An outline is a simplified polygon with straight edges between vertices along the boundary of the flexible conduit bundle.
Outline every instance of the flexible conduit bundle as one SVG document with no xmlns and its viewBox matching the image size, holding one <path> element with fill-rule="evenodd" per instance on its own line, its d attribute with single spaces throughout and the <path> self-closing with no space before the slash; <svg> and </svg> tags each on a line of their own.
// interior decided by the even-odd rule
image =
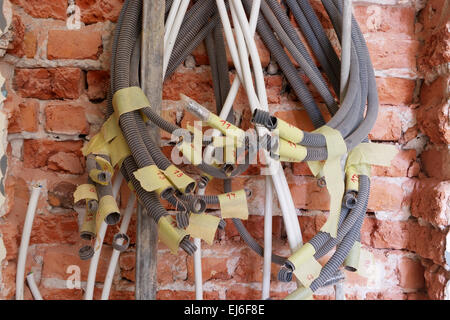
<svg viewBox="0 0 450 320">
<path fill-rule="evenodd" d="M 263 0 L 221 1 L 207 0 L 195 1 L 188 9 L 186 1 L 166 0 L 166 31 L 170 30 L 171 35 L 166 34 L 171 51 L 166 60 L 165 80 L 169 77 L 184 60 L 201 42 L 205 41 L 211 68 L 217 113 L 224 114 L 228 123 L 234 123 L 232 104 L 240 82 L 253 102 L 253 121 L 260 132 L 270 132 L 278 127 L 280 120 L 267 113 L 267 99 L 259 68 L 255 68 L 256 59 L 251 27 L 254 27 L 276 61 L 316 128 L 327 126 L 339 132 L 348 151 L 365 141 L 376 120 L 378 109 L 378 100 L 373 69 L 362 33 L 353 17 L 351 23 L 350 48 L 350 70 L 347 84 L 340 84 L 340 61 L 317 16 L 307 0 L 286 0 L 287 9 L 276 0 Z M 118 114 L 118 123 L 129 150 L 129 155 L 124 158 L 120 168 L 122 175 L 148 213 L 157 223 L 169 214 L 161 203 L 161 199 L 167 200 L 178 211 L 176 221 L 180 230 L 189 225 L 189 212 L 199 213 L 204 211 L 207 205 L 220 203 L 217 196 L 191 195 L 196 183 L 188 185 L 182 192 L 173 187 L 167 187 L 163 192 L 147 191 L 135 175 L 138 170 L 155 166 L 164 173 L 172 164 L 161 151 L 159 143 L 150 136 L 143 114 L 148 122 L 172 134 L 180 128 L 162 118 L 147 105 L 140 109 Z M 339 269 L 359 236 L 367 205 L 371 184 L 367 176 L 359 175 L 359 189 L 346 193 L 342 203 L 337 235 L 332 238 L 328 232 L 320 231 L 308 244 L 314 248 L 314 258 L 318 259 L 336 247 L 336 251 L 308 288 L 313 292 L 323 286 L 329 285 L 343 279 Z M 125 0 L 114 36 L 111 60 L 111 89 L 108 97 L 107 120 L 114 114 L 113 98 L 119 91 L 132 87 L 139 87 L 139 74 L 142 10 L 143 0 Z M 232 166 L 230 171 L 228 166 L 217 167 L 203 161 L 196 167 L 203 172 L 201 188 L 205 187 L 211 177 L 223 179 L 225 192 L 231 192 L 231 180 L 247 169 L 251 160 L 247 156 L 245 163 Z M 294 143 L 305 150 L 305 157 L 298 161 L 321 161 L 329 159 L 326 136 L 319 132 L 302 132 L 302 138 Z M 237 49 L 242 57 L 233 60 L 238 74 L 231 88 L 225 48 L 224 27 L 229 27 L 223 14 L 229 8 L 232 13 L 233 24 L 237 37 Z M 342 39 L 343 9 L 341 0 L 322 0 L 338 37 Z M 326 124 L 316 101 L 290 59 L 288 52 L 319 93 L 332 117 Z M 272 262 L 282 265 L 279 275 L 281 281 L 290 281 L 295 267 L 292 262 L 283 257 L 272 254 Z M 240 219 L 232 219 L 243 239 L 254 251 L 263 256 L 265 250 L 251 237 Z M 290 21 L 286 9 L 290 10 L 325 74 L 316 66 Z M 178 245 L 191 256 L 197 247 L 186 235 Z M 253 81 L 247 59 L 249 53 L 254 66 L 256 91 L 253 87 Z M 292 251 L 302 242 L 300 230 L 293 230 L 301 238 L 291 243 Z M 111 186 L 97 188 L 98 194 L 111 192 Z M 183 18 L 175 15 L 172 4 L 185 13 Z M 346 89 L 339 102 L 333 97 L 343 92 L 341 85 L 345 85 Z M 267 151 L 279 143 L 275 138 L 273 143 L 267 143 Z M 285 199 L 292 203 L 291 195 L 284 195 Z M 267 214 L 271 214 L 271 206 L 266 206 Z M 244 9 L 250 17 L 250 22 L 246 20 Z M 225 29 L 225 35 L 229 36 L 230 29 Z M 285 224 L 292 222 L 285 216 Z M 287 204 L 279 198 L 282 206 Z M 227 37 L 229 49 L 231 43 Z M 261 104 L 255 107 L 255 101 Z M 334 90 L 329 89 L 328 82 Z"/>
</svg>

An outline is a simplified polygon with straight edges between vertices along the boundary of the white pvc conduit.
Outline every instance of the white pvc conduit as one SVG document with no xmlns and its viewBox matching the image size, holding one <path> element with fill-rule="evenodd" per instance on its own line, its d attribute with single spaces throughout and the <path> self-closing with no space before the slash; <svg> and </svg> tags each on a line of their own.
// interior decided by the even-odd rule
<svg viewBox="0 0 450 320">
<path fill-rule="evenodd" d="M 96 237 L 94 248 L 94 254 L 91 260 L 89 268 L 87 283 L 85 295 L 84 300 L 92 300 L 93 298 L 95 283 L 96 275 L 104 239 L 108 226 L 104 220 L 100 227 Z M 123 180 L 123 176 L 119 174 L 113 184 L 113 196 L 116 200 L 119 189 L 120 191 L 120 186 Z"/>
<path fill-rule="evenodd" d="M 264 257 L 263 270 L 262 293 L 262 300 L 267 300 L 270 296 L 270 280 L 271 276 L 272 240 L 272 218 L 273 192 L 272 183 L 270 177 L 266 175 L 265 184 L 265 190 L 266 194 L 265 205 L 264 230 Z"/>
<path fill-rule="evenodd" d="M 109 298 L 111 287 L 119 257 L 121 252 L 119 250 L 113 249 L 113 251 L 108 268 L 105 279 L 101 297 L 101 300 L 108 300 Z M 132 192 L 128 201 L 122 221 L 119 232 L 122 234 L 126 234 L 133 214 L 136 201 L 136 196 L 134 192 Z M 120 239 L 117 241 L 118 245 L 122 245 L 124 240 Z"/>
<path fill-rule="evenodd" d="M 16 280 L 16 300 L 23 300 L 24 290 L 24 282 L 25 272 L 26 260 L 31 232 L 36 210 L 39 197 L 42 187 L 39 185 L 33 185 L 32 190 L 27 210 L 23 229 L 22 234 L 20 247 L 19 252 L 17 265 Z"/>
<path fill-rule="evenodd" d="M 195 286 L 196 300 L 203 300 L 203 289 L 202 284 L 203 286 L 202 275 L 202 262 L 201 243 L 201 239 L 197 238 L 194 238 L 194 243 L 197 247 L 197 249 L 194 253 L 194 268 Z M 198 195 L 201 195 L 200 196 L 205 194 L 206 188 L 199 188 L 198 191 Z"/>
<path fill-rule="evenodd" d="M 39 290 L 35 281 L 34 276 L 32 272 L 30 272 L 26 277 L 28 285 L 33 296 L 35 300 L 43 300 L 42 296 Z"/>
</svg>

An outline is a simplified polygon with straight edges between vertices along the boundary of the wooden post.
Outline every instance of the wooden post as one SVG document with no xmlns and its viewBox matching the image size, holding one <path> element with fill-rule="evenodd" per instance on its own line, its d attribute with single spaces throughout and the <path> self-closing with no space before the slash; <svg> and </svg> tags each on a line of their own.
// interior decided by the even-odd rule
<svg viewBox="0 0 450 320">
<path fill-rule="evenodd" d="M 148 98 L 154 111 L 160 113 L 162 104 L 163 68 L 164 24 L 165 0 L 144 0 L 143 13 L 142 49 L 141 54 L 141 86 Z M 154 221 L 148 217 L 143 207 L 139 204 L 138 209 L 137 238 L 136 259 L 136 287 L 135 294 L 136 300 L 156 300 L 157 278 L 157 257 L 158 227 Z M 160 141 L 159 132 L 159 128 L 153 127 L 151 130 L 151 134 L 158 143 Z"/>
</svg>

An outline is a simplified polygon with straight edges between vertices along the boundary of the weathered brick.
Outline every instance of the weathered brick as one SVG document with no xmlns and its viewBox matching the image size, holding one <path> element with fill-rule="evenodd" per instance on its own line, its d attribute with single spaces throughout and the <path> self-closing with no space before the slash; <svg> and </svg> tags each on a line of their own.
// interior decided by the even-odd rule
<svg viewBox="0 0 450 320">
<path fill-rule="evenodd" d="M 82 73 L 80 69 L 76 68 L 70 68 L 63 67 L 59 68 L 45 69 L 40 68 L 36 69 L 16 69 L 14 84 L 15 89 L 22 97 L 35 98 L 43 100 L 58 99 L 75 99 L 79 97 L 82 87 Z"/>
<path fill-rule="evenodd" d="M 376 80 L 378 90 L 379 98 L 380 103 L 386 105 L 408 105 L 412 103 L 415 86 L 415 81 L 413 80 L 398 78 L 383 78 L 377 77 Z"/>
<path fill-rule="evenodd" d="M 421 160 L 424 172 L 430 177 L 445 180 L 450 180 L 450 150 L 446 145 L 440 146 L 435 145 L 430 147 L 426 150 L 422 152 L 421 156 Z"/>
<path fill-rule="evenodd" d="M 83 29 L 79 30 L 50 30 L 48 34 L 47 55 L 49 60 L 62 59 L 90 59 L 97 60 L 102 52 L 102 38 L 100 32 L 90 30 Z"/>
<path fill-rule="evenodd" d="M 109 87 L 109 72 L 102 70 L 96 70 L 92 71 L 87 71 L 87 82 L 88 88 L 87 93 L 90 100 L 103 100 L 106 98 Z"/>
<path fill-rule="evenodd" d="M 72 153 L 79 157 L 81 163 L 83 161 L 81 151 L 80 151 L 83 145 L 83 141 L 66 141 L 60 142 L 48 140 L 24 140 L 24 166 L 34 168 L 45 167 L 48 163 L 48 159 L 53 155 L 59 152 Z"/>
<path fill-rule="evenodd" d="M 377 141 L 396 141 L 401 138 L 402 130 L 402 126 L 401 119 L 399 115 L 396 111 L 381 107 L 379 110 L 378 116 L 375 124 L 369 135 L 369 139 Z"/>
<path fill-rule="evenodd" d="M 400 260 L 398 266 L 399 280 L 399 284 L 402 288 L 409 289 L 420 289 L 424 287 L 424 269 L 420 262 L 420 261 L 405 257 Z"/>
<path fill-rule="evenodd" d="M 8 127 L 8 133 L 19 133 L 23 131 L 30 132 L 37 132 L 38 130 L 39 102 L 32 100 L 28 100 L 19 104 L 17 109 L 14 110 L 11 116 Z"/>
<path fill-rule="evenodd" d="M 45 129 L 48 132 L 52 133 L 74 135 L 85 134 L 89 134 L 89 125 L 86 118 L 85 110 L 82 106 L 64 105 L 48 105 L 45 109 L 45 116 L 46 120 Z"/>
</svg>

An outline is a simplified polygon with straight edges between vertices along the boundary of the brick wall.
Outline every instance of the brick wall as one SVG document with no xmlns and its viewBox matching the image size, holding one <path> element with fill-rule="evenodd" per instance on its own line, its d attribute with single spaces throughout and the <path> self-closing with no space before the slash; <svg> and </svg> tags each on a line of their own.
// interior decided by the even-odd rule
<svg viewBox="0 0 450 320">
<path fill-rule="evenodd" d="M 78 259 L 78 250 L 81 244 L 78 234 L 79 216 L 71 195 L 77 185 L 86 181 L 85 163 L 80 150 L 86 140 L 98 131 L 104 117 L 112 32 L 123 0 L 96 1 L 75 1 L 81 8 L 83 27 L 79 30 L 66 30 L 66 0 L 12 0 L 14 12 L 13 26 L 15 37 L 7 54 L 0 62 L 0 72 L 7 80 L 8 97 L 3 108 L 8 117 L 8 170 L 5 185 L 7 196 L 7 212 L 0 220 L 0 232 L 6 248 L 6 257 L 1 263 L 0 298 L 11 299 L 14 295 L 16 259 L 31 183 L 40 182 L 43 188 L 33 229 L 26 270 L 33 270 L 44 299 L 82 299 L 83 289 L 66 289 L 67 266 L 78 265 L 81 269 L 81 282 L 86 281 L 89 264 Z M 374 167 L 371 197 L 362 233 L 363 247 L 374 255 L 374 264 L 368 277 L 348 273 L 345 287 L 347 299 L 442 299 L 449 296 L 448 252 L 450 215 L 449 204 L 450 155 L 448 145 L 450 139 L 448 106 L 449 96 L 449 29 L 443 0 L 373 0 L 355 2 L 355 13 L 368 43 L 376 73 L 381 106 L 377 122 L 369 137 L 374 141 L 397 145 L 400 151 L 390 168 Z M 247 248 L 230 221 L 224 231 L 218 232 L 213 246 L 203 245 L 203 272 L 205 299 L 259 299 L 261 295 L 262 259 Z M 163 117 L 184 126 L 195 118 L 183 112 L 179 98 L 180 91 L 208 106 L 215 104 L 206 50 L 201 45 L 165 84 Z M 309 240 L 326 221 L 329 198 L 325 189 L 320 189 L 304 163 L 285 167 L 305 241 Z M 193 260 L 180 251 L 175 257 L 161 244 L 158 253 L 158 299 L 194 299 Z M 311 131 L 312 125 L 303 109 L 285 86 L 281 75 L 273 69 L 268 51 L 258 42 L 264 68 L 269 68 L 266 81 L 271 111 L 301 128 Z M 251 167 L 243 176 L 234 180 L 234 185 L 252 187 L 253 195 L 249 205 L 252 214 L 246 224 L 253 236 L 261 242 L 263 237 L 263 180 L 257 167 Z M 134 295 L 134 266 L 135 222 L 133 218 L 130 228 L 132 247 L 121 255 L 112 290 L 112 299 L 132 299 Z M 274 248 L 278 254 L 288 255 L 289 251 L 278 205 L 275 200 Z M 94 296 L 99 298 L 111 251 L 111 239 L 117 229 L 109 228 L 97 275 L 98 286 Z M 245 94 L 241 92 L 234 106 L 243 128 L 249 127 L 250 114 Z M 277 267 L 273 266 L 272 297 L 283 298 L 294 285 L 276 282 Z M 334 294 L 332 288 L 318 290 L 316 299 L 331 299 Z M 222 183 L 214 180 L 208 188 L 207 193 L 222 193 Z M 125 184 L 121 189 L 120 204 L 123 208 L 129 193 Z M 318 1 L 314 3 L 326 27 L 331 28 Z M 25 297 L 31 299 L 30 292 L 26 288 Z"/>
</svg>

